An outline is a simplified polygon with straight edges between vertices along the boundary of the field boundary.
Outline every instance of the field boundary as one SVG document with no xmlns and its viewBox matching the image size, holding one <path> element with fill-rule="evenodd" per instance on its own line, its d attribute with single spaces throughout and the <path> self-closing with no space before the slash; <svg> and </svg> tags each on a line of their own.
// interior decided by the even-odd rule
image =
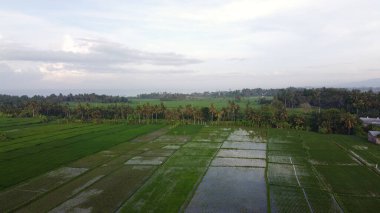
<svg viewBox="0 0 380 213">
<path fill-rule="evenodd" d="M 190 203 L 195 193 L 198 188 L 198 187 L 202 181 L 209 169 L 213 160 L 216 156 L 221 148 L 224 142 L 221 142 L 220 146 L 219 147 L 208 164 L 204 172 L 200 178 L 199 179 L 194 186 L 192 190 L 189 194 L 189 195 L 182 205 L 178 212 L 185 212 L 186 209 Z M 229 138 L 228 137 L 231 133 L 227 136 L 225 137 Z"/>
<path fill-rule="evenodd" d="M 373 172 L 379 176 L 380 176 L 380 170 L 374 166 L 373 166 L 370 164 L 364 159 L 359 155 L 354 152 L 353 151 L 346 148 L 334 141 L 335 144 L 342 149 L 350 156 L 351 156 L 357 160 L 362 164 L 368 169 Z"/>
<path fill-rule="evenodd" d="M 290 162 L 293 168 L 294 172 L 297 182 L 303 193 L 305 199 L 308 205 L 309 209 L 311 213 L 315 213 L 314 212 L 308 199 L 308 197 L 304 189 L 301 185 L 299 180 L 298 177 L 295 166 L 292 161 L 291 157 L 289 157 Z"/>
</svg>

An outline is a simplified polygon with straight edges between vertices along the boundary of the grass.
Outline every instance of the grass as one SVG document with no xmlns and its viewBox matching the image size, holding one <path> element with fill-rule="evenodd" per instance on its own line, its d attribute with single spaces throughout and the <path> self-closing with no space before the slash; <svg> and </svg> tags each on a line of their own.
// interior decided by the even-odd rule
<svg viewBox="0 0 380 213">
<path fill-rule="evenodd" d="M 169 135 L 188 135 L 192 136 L 198 133 L 204 127 L 201 125 L 179 125 L 169 131 L 168 134 Z"/>
<path fill-rule="evenodd" d="M 331 165 L 327 166 L 316 166 L 317 170 L 321 173 L 323 177 L 331 187 L 333 191 L 338 193 L 355 195 L 374 196 L 380 196 L 380 185 L 379 176 L 367 168 L 363 166 L 342 166 Z"/>
<path fill-rule="evenodd" d="M 99 212 L 112 212 L 116 209 L 127 199 L 132 195 L 134 191 L 140 187 L 144 182 L 152 173 L 156 168 L 153 166 L 123 166 L 105 177 L 101 179 L 75 196 L 71 198 L 53 210 L 60 211 L 64 211 L 70 209 L 80 208 L 85 209 L 93 209 Z M 90 196 L 82 196 L 85 194 L 90 194 L 94 191 L 100 192 Z"/>
<path fill-rule="evenodd" d="M 166 101 L 161 101 L 158 99 L 133 99 L 135 98 L 130 99 L 131 101 L 131 106 L 135 107 L 135 106 L 147 103 L 153 105 L 157 104 L 158 105 L 162 102 L 166 107 L 170 108 L 174 108 L 180 106 L 184 107 L 187 105 L 191 104 L 192 106 L 199 107 L 209 107 L 213 103 L 216 108 L 221 109 L 222 107 L 226 107 L 228 105 L 228 101 L 235 101 L 241 108 L 245 108 L 246 104 L 249 103 L 253 106 L 258 106 L 258 101 L 260 97 L 248 97 L 246 98 L 242 98 L 241 102 L 236 102 L 234 98 L 204 98 L 188 99 L 182 100 Z"/>
<path fill-rule="evenodd" d="M 251 106 L 255 107 L 259 106 L 258 101 L 261 97 L 248 97 L 240 99 L 242 101 L 237 101 L 233 98 L 199 98 L 179 100 L 166 101 L 162 101 L 159 99 L 148 99 L 130 98 L 130 103 L 116 103 L 119 105 L 123 105 L 121 104 L 128 105 L 135 107 L 138 105 L 142 105 L 148 103 L 151 105 L 159 105 L 162 103 L 168 108 L 175 108 L 179 106 L 185 107 L 187 105 L 191 105 L 197 107 L 210 107 L 212 102 L 216 108 L 219 109 L 228 105 L 228 101 L 235 101 L 241 108 L 245 108 L 246 104 L 250 103 Z M 115 105 L 112 103 L 89 103 L 90 105 L 100 107 L 105 107 L 111 105 Z M 70 107 L 75 107 L 79 103 L 70 102 Z M 265 97 L 268 99 L 272 99 L 272 97 Z"/>
<path fill-rule="evenodd" d="M 44 212 L 63 204 L 72 208 L 91 208 L 95 211 L 108 212 L 117 210 L 120 206 L 122 212 L 177 212 L 185 209 L 212 161 L 231 131 L 218 126 L 180 125 L 171 129 L 167 128 L 161 129 L 162 125 L 92 124 L 62 124 L 40 123 L 32 119 L 29 125 L 27 120 L 11 120 L 7 126 L 4 119 L 0 118 L 9 139 L 0 143 L 0 190 L 0 209 L 10 209 L 24 204 L 19 210 L 23 212 Z M 310 132 L 282 129 L 255 129 L 254 132 L 260 133 L 264 143 L 255 143 L 254 147 L 244 142 L 236 142 L 231 152 L 233 157 L 253 158 L 255 154 L 250 150 L 240 151 L 235 149 L 250 148 L 261 149 L 260 153 L 266 153 L 266 169 L 269 205 L 272 212 L 307 212 L 309 208 L 305 195 L 314 212 L 338 212 L 340 207 L 347 212 L 370 212 L 379 209 L 380 189 L 380 176 L 364 165 L 360 165 L 353 160 L 349 151 L 353 151 L 370 163 L 378 162 L 380 155 L 380 147 L 369 143 L 364 138 L 340 135 L 326 135 Z M 87 168 L 85 172 L 69 178 L 48 176 L 49 172 L 63 167 Z M 160 165 L 124 165 L 127 161 L 138 156 L 148 159 L 160 157 L 164 163 Z M 165 149 L 169 145 L 175 145 L 176 149 Z M 296 169 L 298 180 L 295 176 L 293 165 Z M 71 201 L 79 201 L 74 205 L 70 205 Z M 14 185 L 25 180 L 24 184 Z M 20 193 L 20 190 L 33 190 Z"/>
<path fill-rule="evenodd" d="M 186 144 L 185 143 L 184 147 L 189 148 L 219 148 L 221 144 L 222 143 L 216 143 L 200 142 L 191 142 Z"/>
<path fill-rule="evenodd" d="M 380 164 L 380 146 L 369 142 L 368 143 L 367 138 L 356 137 L 344 136 L 341 135 L 337 136 L 332 136 L 332 137 L 334 141 L 345 148 L 353 151 L 368 162 L 374 164 Z"/>
<path fill-rule="evenodd" d="M 69 174 L 71 173 L 69 168 L 60 168 L 43 175 L 33 179 L 16 187 L 6 191 L 6 192 L 0 194 L 0 205 L 3 209 L 10 210 L 34 198 L 34 197 L 42 195 L 45 192 L 51 190 L 60 185 L 69 181 L 78 176 L 86 171 L 86 169 L 74 168 L 75 173 Z"/>
<path fill-rule="evenodd" d="M 309 151 L 310 155 L 310 160 L 311 160 L 316 164 L 329 164 L 327 165 L 340 164 L 342 165 L 347 164 L 357 164 L 345 151 L 341 150 L 311 150 Z"/>
<path fill-rule="evenodd" d="M 90 125 L 88 126 L 84 126 L 73 128 L 53 131 L 47 132 L 42 128 L 38 135 L 34 135 L 27 137 L 18 138 L 14 140 L 8 141 L 8 143 L 3 143 L 0 148 L 0 152 L 8 152 L 19 149 L 27 148 L 31 153 L 34 148 L 32 147 L 41 146 L 37 148 L 41 148 L 50 145 L 49 142 L 55 142 L 59 140 L 68 139 L 74 136 L 77 136 L 94 132 L 104 131 L 110 127 L 104 125 L 94 126 Z M 40 145 L 45 144 L 42 146 Z M 14 153 L 16 152 L 11 152 Z"/>
<path fill-rule="evenodd" d="M 148 181 L 144 186 L 139 189 L 126 203 L 122 208 L 122 212 L 178 212 L 188 200 L 195 187 L 206 171 L 209 164 L 220 146 L 218 143 L 207 143 L 191 142 L 184 145 L 171 156 L 157 171 Z M 193 130 L 196 128 L 189 126 L 181 126 L 177 128 L 190 128 L 193 135 L 198 139 L 206 139 L 200 136 L 208 137 L 204 132 L 209 132 L 211 128 L 197 128 L 197 132 Z M 218 147 L 198 146 L 197 148 L 186 146 L 189 145 L 202 144 L 216 144 Z M 223 139 L 227 136 L 219 136 Z"/>
<path fill-rule="evenodd" d="M 37 146 L 29 147 L 2 154 L 0 164 L 0 189 L 3 189 L 19 182 L 38 175 L 50 170 L 66 164 L 72 161 L 114 146 L 118 144 L 132 139 L 138 136 L 152 131 L 162 127 L 161 125 L 130 126 L 126 125 L 117 125 L 113 126 L 104 126 L 104 131 L 91 132 L 88 134 L 81 134 L 67 138 L 44 144 Z"/>
<path fill-rule="evenodd" d="M 271 201 L 272 212 L 299 212 L 301 213 L 306 212 L 310 212 L 309 207 L 307 201 L 309 202 L 313 212 L 340 212 L 339 210 L 340 208 L 328 192 L 318 189 L 310 188 L 306 188 L 305 191 L 308 201 L 300 188 L 280 186 L 270 186 L 271 190 L 271 194 L 272 198 Z"/>
<path fill-rule="evenodd" d="M 207 167 L 211 160 L 210 156 L 189 156 L 173 155 L 165 164 L 166 166 L 175 167 L 184 167 L 188 168 L 193 167 Z"/>
<path fill-rule="evenodd" d="M 37 125 L 41 123 L 42 123 L 42 119 L 38 118 L 16 118 L 0 117 L 0 130 L 3 131 L 12 130 L 10 129 L 18 128 L 29 127 L 33 125 Z"/>
<path fill-rule="evenodd" d="M 192 167 L 188 168 L 184 167 L 164 167 L 155 173 L 150 179 L 122 208 L 121 212 L 177 212 L 187 198 L 189 193 L 190 193 L 201 175 L 205 172 L 206 168 L 204 167 Z"/>
<path fill-rule="evenodd" d="M 271 163 L 291 164 L 292 163 L 296 165 L 304 165 L 308 164 L 307 159 L 306 157 L 302 157 L 292 156 L 291 158 L 292 162 L 290 162 L 290 160 L 289 156 L 281 156 L 275 155 L 272 155 L 268 156 L 268 161 Z"/>
<path fill-rule="evenodd" d="M 186 148 L 184 147 L 176 152 L 176 155 L 185 156 L 212 156 L 216 153 L 218 149 L 210 148 Z"/>
<path fill-rule="evenodd" d="M 76 192 L 80 192 L 80 189 L 84 188 L 85 185 L 89 186 L 105 176 L 117 168 L 116 166 L 106 166 L 104 167 L 100 167 L 97 169 L 90 171 L 68 183 L 63 185 L 55 190 L 49 192 L 45 194 L 35 201 L 23 207 L 20 211 L 29 212 L 47 212 L 53 208 L 71 198 Z"/>
<path fill-rule="evenodd" d="M 41 132 L 44 131 L 45 133 L 54 132 L 70 129 L 73 129 L 81 126 L 85 126 L 87 124 L 72 124 L 74 123 L 66 124 L 59 124 L 53 123 L 45 124 L 46 123 L 38 125 L 27 126 L 21 129 L 13 129 L 6 131 L 7 137 L 11 140 L 19 139 L 23 138 L 27 138 L 35 136 L 40 136 L 41 138 Z M 5 143 L 0 144 L 1 145 Z"/>
<path fill-rule="evenodd" d="M 299 188 L 293 187 L 275 186 L 271 185 L 270 187 L 271 207 L 272 211 L 275 212 L 288 212 L 301 213 L 308 212 L 308 205 L 304 197 L 302 190 Z"/>
<path fill-rule="evenodd" d="M 294 171 L 293 165 L 285 164 L 280 164 L 268 163 L 268 180 L 270 184 L 285 186 L 290 186 L 299 187 L 297 179 L 299 180 L 301 187 L 315 187 L 320 188 L 320 184 L 310 167 L 301 165 L 294 165 L 297 174 L 297 178 Z"/>
<path fill-rule="evenodd" d="M 365 212 L 368 213 L 376 213 L 379 211 L 380 207 L 380 198 L 378 197 L 363 197 L 344 195 L 339 195 L 339 199 L 342 203 L 343 204 L 343 208 L 346 212 L 359 213 Z"/>
</svg>

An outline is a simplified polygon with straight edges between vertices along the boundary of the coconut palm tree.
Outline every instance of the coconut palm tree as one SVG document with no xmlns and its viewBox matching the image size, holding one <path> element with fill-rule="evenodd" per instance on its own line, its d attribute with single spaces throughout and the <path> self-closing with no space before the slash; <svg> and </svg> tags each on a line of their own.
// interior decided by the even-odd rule
<svg viewBox="0 0 380 213">
<path fill-rule="evenodd" d="M 218 112 L 216 108 L 213 103 L 210 105 L 211 120 L 213 123 L 214 119 L 214 115 L 217 115 Z"/>
</svg>

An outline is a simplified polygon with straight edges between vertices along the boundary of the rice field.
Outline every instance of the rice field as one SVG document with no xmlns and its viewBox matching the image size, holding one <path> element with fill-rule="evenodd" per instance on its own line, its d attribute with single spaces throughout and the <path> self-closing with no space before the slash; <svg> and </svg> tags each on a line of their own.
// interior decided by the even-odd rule
<svg viewBox="0 0 380 213">
<path fill-rule="evenodd" d="M 380 147 L 369 143 L 363 138 L 339 135 L 325 135 L 302 131 L 278 129 L 260 129 L 191 125 L 182 126 L 107 124 L 69 124 L 43 123 L 35 119 L 20 119 L 0 118 L 0 131 L 6 132 L 7 140 L 0 142 L 0 212 L 203 212 L 377 212 L 380 207 L 380 174 L 376 166 L 380 159 Z"/>
</svg>

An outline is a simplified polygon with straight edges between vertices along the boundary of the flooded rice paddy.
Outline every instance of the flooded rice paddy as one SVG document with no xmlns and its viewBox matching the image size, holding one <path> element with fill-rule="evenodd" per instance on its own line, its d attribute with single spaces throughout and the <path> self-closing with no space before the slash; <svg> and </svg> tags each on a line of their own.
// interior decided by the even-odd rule
<svg viewBox="0 0 380 213">
<path fill-rule="evenodd" d="M 253 133 L 242 129 L 238 129 L 231 133 L 221 147 L 217 155 L 212 161 L 208 170 L 197 189 L 185 212 L 267 212 L 267 199 L 265 175 L 266 159 L 266 144 L 259 140 L 253 140 L 251 136 Z"/>
<path fill-rule="evenodd" d="M 73 161 L 66 165 L 25 181 L 0 192 L 0 212 L 14 211 L 19 212 L 236 212 L 356 212 L 372 212 L 380 208 L 380 182 L 377 174 L 371 170 L 377 161 L 377 154 L 370 145 L 353 143 L 350 147 L 344 144 L 346 151 L 334 143 L 325 143 L 319 138 L 315 139 L 299 131 L 277 130 L 257 130 L 241 128 L 225 128 L 213 126 L 197 126 L 189 125 L 157 130 L 112 147 Z M 357 182 L 362 177 L 367 181 Z M 306 135 L 305 139 L 301 137 L 301 133 Z"/>
</svg>

